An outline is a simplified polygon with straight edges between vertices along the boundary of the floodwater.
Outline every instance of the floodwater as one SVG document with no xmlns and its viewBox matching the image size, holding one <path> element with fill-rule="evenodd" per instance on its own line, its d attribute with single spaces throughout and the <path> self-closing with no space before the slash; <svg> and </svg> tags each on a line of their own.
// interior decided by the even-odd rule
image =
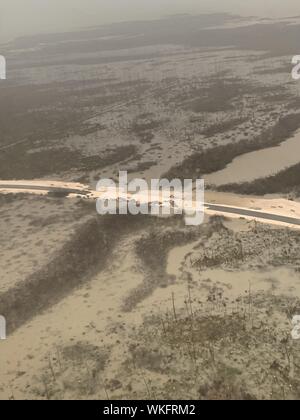
<svg viewBox="0 0 300 420">
<path fill-rule="evenodd" d="M 205 176 L 206 183 L 218 186 L 230 183 L 240 183 L 252 181 L 259 178 L 267 177 L 300 162 L 300 131 L 297 131 L 295 135 L 278 146 L 244 154 L 236 158 L 224 169 Z"/>
<path fill-rule="evenodd" d="M 269 292 L 275 295 L 281 295 L 300 297 L 300 275 L 291 268 L 287 267 L 267 267 L 264 269 L 251 270 L 247 269 L 226 270 L 221 268 L 209 268 L 201 272 L 191 266 L 191 262 L 193 258 L 193 252 L 195 252 L 195 247 L 199 246 L 199 241 L 184 246 L 176 247 L 170 251 L 168 258 L 167 269 L 167 273 L 180 278 L 183 271 L 190 273 L 194 281 L 196 281 L 200 287 L 207 291 L 207 286 L 213 287 L 216 286 L 224 291 L 224 296 L 234 299 L 249 293 L 249 286 L 253 293 L 262 292 Z"/>
</svg>

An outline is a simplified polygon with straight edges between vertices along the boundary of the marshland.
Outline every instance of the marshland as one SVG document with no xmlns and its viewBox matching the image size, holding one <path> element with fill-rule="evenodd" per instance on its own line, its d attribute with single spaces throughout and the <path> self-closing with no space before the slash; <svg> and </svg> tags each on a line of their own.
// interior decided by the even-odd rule
<svg viewBox="0 0 300 420">
<path fill-rule="evenodd" d="M 253 220 L 207 215 L 202 226 L 186 226 L 181 215 L 169 217 L 97 215 L 95 201 L 55 194 L 36 195 L 18 192 L 6 194 L 0 193 L 1 268 L 0 289 L 0 313 L 7 319 L 7 340 L 0 341 L 0 399 L 196 399 L 300 399 L 299 341 L 291 338 L 293 316 L 300 314 L 300 231 L 289 227 L 265 224 Z M 289 203 L 289 214 L 299 218 L 299 173 L 300 84 L 292 79 L 291 59 L 298 47 L 299 18 L 267 20 L 226 14 L 183 15 L 148 21 L 115 24 L 68 32 L 20 37 L 4 44 L 2 49 L 9 64 L 9 77 L 0 86 L 0 179 L 79 182 L 93 189 L 101 178 L 110 178 L 117 182 L 119 171 L 127 170 L 131 179 L 189 178 L 205 177 L 207 201 L 263 210 L 263 203 L 276 203 L 277 211 L 283 211 L 282 202 Z"/>
</svg>

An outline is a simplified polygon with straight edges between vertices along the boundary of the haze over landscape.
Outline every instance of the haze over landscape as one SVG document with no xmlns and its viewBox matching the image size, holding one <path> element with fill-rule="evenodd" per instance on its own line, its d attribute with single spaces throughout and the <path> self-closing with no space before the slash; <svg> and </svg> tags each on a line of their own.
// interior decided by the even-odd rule
<svg viewBox="0 0 300 420">
<path fill-rule="evenodd" d="M 256 0 L 249 2 L 237 0 L 155 0 L 150 2 L 146 0 L 88 0 L 84 1 L 80 0 L 0 0 L 0 41 L 4 42 L 14 37 L 42 32 L 52 32 L 73 30 L 82 27 L 98 25 L 120 21 L 154 19 L 179 13 L 234 13 L 249 16 L 253 15 L 270 18 L 299 15 L 299 0 L 268 0 L 264 1 Z"/>
<path fill-rule="evenodd" d="M 197 400 L 300 400 L 300 173 L 300 81 L 296 55 L 300 55 L 300 9 L 298 1 L 144 0 L 0 0 L 1 71 L 0 93 L 0 400 L 32 399 L 37 400 Z M 170 184 L 193 179 L 192 187 L 205 180 L 203 211 L 198 223 L 191 223 L 191 209 L 182 209 Z M 118 190 L 117 198 L 112 194 L 124 170 L 129 180 L 143 183 L 142 194 Z M 113 214 L 98 212 L 103 193 L 117 204 Z M 165 179 L 166 196 L 143 187 L 158 179 Z M 109 179 L 110 188 L 100 190 L 96 187 L 102 179 Z M 189 203 L 195 205 L 195 187 Z"/>
</svg>

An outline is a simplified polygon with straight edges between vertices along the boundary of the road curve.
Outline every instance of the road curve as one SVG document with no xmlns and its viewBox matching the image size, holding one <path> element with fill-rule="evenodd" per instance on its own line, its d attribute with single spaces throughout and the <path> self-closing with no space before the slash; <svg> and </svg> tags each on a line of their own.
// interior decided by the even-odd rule
<svg viewBox="0 0 300 420">
<path fill-rule="evenodd" d="M 229 206 L 220 204 L 204 203 L 205 209 L 209 211 L 222 214 L 235 215 L 249 218 L 258 219 L 267 223 L 277 222 L 297 227 L 300 227 L 300 219 L 288 216 L 245 208 Z M 7 183 L 7 184 L 0 182 L 0 193 L 5 191 L 16 190 L 28 191 L 29 193 L 33 191 L 54 192 L 52 193 L 59 192 L 67 195 L 70 194 L 74 194 L 84 196 L 90 196 L 95 198 L 95 191 L 86 188 L 85 186 L 70 188 L 66 186 L 52 185 L 27 184 L 19 184 Z"/>
</svg>

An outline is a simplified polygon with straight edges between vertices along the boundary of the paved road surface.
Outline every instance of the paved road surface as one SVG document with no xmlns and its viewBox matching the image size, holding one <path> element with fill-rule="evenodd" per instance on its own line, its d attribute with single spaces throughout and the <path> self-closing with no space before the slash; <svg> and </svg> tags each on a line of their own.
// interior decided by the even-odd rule
<svg viewBox="0 0 300 420">
<path fill-rule="evenodd" d="M 259 219 L 271 222 L 274 221 L 296 226 L 300 226 L 300 219 L 282 215 L 274 214 L 266 212 L 243 208 L 233 207 L 216 204 L 205 203 L 205 208 L 208 210 L 218 212 L 225 214 L 234 214 L 243 217 L 250 217 L 254 219 Z M 41 191 L 58 192 L 69 194 L 73 194 L 86 195 L 93 192 L 91 191 L 87 191 L 83 189 L 77 188 L 67 188 L 58 186 L 38 185 L 30 185 L 22 184 L 24 185 L 12 184 L 0 184 L 0 190 L 4 189 L 33 190 Z"/>
<path fill-rule="evenodd" d="M 245 216 L 249 217 L 258 218 L 268 221 L 276 221 L 289 224 L 300 226 L 300 219 L 295 218 L 287 216 L 268 213 L 257 211 L 250 209 L 241 208 L 225 206 L 220 205 L 216 204 L 212 204 L 206 203 L 205 206 L 208 210 L 219 212 L 226 213 L 236 214 L 242 217 Z"/>
</svg>

